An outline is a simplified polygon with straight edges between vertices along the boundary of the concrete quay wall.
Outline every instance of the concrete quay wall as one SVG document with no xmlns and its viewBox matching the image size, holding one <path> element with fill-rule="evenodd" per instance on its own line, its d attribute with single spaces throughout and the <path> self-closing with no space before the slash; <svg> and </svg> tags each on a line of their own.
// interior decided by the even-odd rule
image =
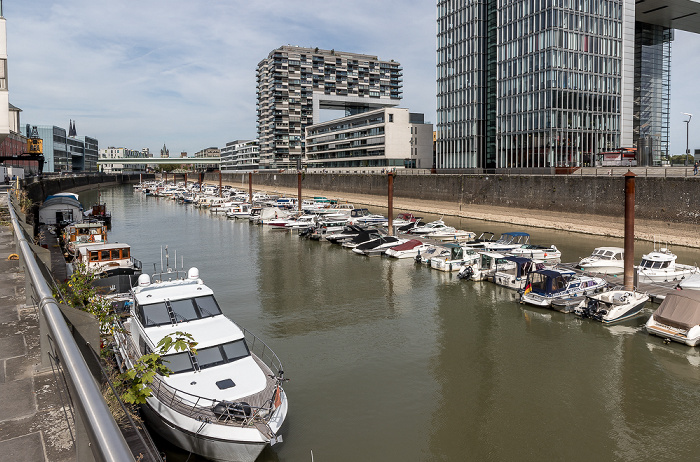
<svg viewBox="0 0 700 462">
<path fill-rule="evenodd" d="M 95 189 L 100 185 L 132 183 L 138 183 L 140 179 L 140 174 L 96 174 L 91 175 L 61 176 L 47 176 L 32 182 L 28 182 L 23 186 L 32 202 L 38 203 L 44 200 L 47 196 L 61 192 L 72 191 L 72 192 L 84 190 Z M 143 179 L 154 179 L 154 174 L 143 175 Z M 90 204 L 83 204 L 87 207 Z"/>
<path fill-rule="evenodd" d="M 624 213 L 624 176 L 526 175 L 401 175 L 394 176 L 394 196 L 402 198 L 411 198 L 441 202 L 455 202 L 465 205 L 490 205 L 520 209 L 569 212 L 576 212 L 603 217 L 621 217 Z M 635 214 L 637 218 L 677 223 L 700 224 L 700 183 L 697 177 L 649 177 L 637 176 L 636 183 Z M 326 191 L 330 199 L 334 193 L 348 193 L 387 196 L 387 175 L 365 174 L 328 174 L 302 173 L 302 194 L 304 189 Z M 297 173 L 254 173 L 253 178 L 253 188 L 258 185 L 269 187 L 297 188 Z M 241 188 L 247 188 L 248 174 L 222 173 L 222 180 Z M 215 183 L 219 181 L 219 173 L 211 173 L 206 176 L 206 182 Z"/>
</svg>

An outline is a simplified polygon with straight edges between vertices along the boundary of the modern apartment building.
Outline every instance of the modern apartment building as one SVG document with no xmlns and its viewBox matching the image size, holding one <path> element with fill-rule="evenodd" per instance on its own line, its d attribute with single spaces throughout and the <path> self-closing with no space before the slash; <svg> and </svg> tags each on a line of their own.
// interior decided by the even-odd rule
<svg viewBox="0 0 700 462">
<path fill-rule="evenodd" d="M 410 113 L 408 109 L 400 108 L 383 108 L 312 125 L 305 129 L 307 167 L 311 169 L 366 169 L 377 170 L 385 168 L 432 168 L 433 132 L 432 124 L 424 122 L 424 114 Z"/>
<path fill-rule="evenodd" d="M 670 74 L 670 50 L 674 27 L 698 32 L 697 13 L 682 8 L 700 10 L 696 1 L 674 0 L 670 2 L 622 0 L 489 0 L 482 2 L 467 0 L 439 0 L 437 18 L 437 119 L 436 162 L 438 168 L 496 168 L 573 166 L 593 164 L 601 152 L 627 147 L 637 147 L 637 162 L 643 165 L 658 165 L 668 152 Z"/>
<path fill-rule="evenodd" d="M 305 151 L 304 134 L 307 126 L 320 122 L 320 109 L 344 110 L 346 115 L 356 114 L 373 109 L 398 105 L 402 94 L 402 68 L 398 62 L 379 60 L 377 56 L 290 46 L 283 46 L 270 52 L 267 58 L 257 65 L 257 117 L 261 168 L 296 168 L 298 160 L 303 160 Z"/>
<path fill-rule="evenodd" d="M 220 149 L 217 147 L 210 147 L 199 151 L 195 153 L 195 158 L 203 158 L 220 157 L 221 153 Z M 200 169 L 212 168 L 212 166 L 205 164 L 196 164 L 195 162 L 194 167 Z"/>
<path fill-rule="evenodd" d="M 142 151 L 129 149 L 124 147 L 109 147 L 99 151 L 99 158 L 102 159 L 127 158 L 138 158 L 142 157 Z M 146 165 L 142 164 L 104 164 L 103 168 L 105 173 L 142 173 L 146 171 Z"/>
<path fill-rule="evenodd" d="M 259 169 L 259 163 L 260 157 L 258 140 L 237 140 L 226 143 L 225 147 L 221 149 L 221 171 L 249 171 Z"/>
</svg>

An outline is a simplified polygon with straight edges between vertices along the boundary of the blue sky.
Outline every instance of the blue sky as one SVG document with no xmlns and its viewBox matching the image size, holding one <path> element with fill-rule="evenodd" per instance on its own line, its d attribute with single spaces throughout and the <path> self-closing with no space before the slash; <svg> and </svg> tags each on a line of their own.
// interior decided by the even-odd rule
<svg viewBox="0 0 700 462">
<path fill-rule="evenodd" d="M 279 46 L 288 44 L 377 55 L 381 59 L 399 61 L 404 69 L 404 98 L 401 106 L 426 114 L 426 119 L 435 123 L 435 2 L 426 0 L 327 0 L 323 1 L 253 0 L 145 0 L 141 2 L 81 0 L 3 0 L 8 35 L 8 69 L 10 101 L 22 109 L 22 123 L 68 127 L 69 118 L 75 120 L 78 134 L 96 137 L 101 147 L 120 146 L 136 149 L 147 147 L 156 153 L 165 143 L 172 153 L 193 152 L 212 146 L 222 147 L 228 140 L 256 138 L 255 89 L 255 70 L 258 62 Z M 700 90 L 694 78 L 700 68 L 700 37 L 678 31 L 673 47 L 671 98 L 671 153 L 684 152 L 686 128 L 682 112 L 692 113 L 690 147 L 700 147 Z"/>
</svg>

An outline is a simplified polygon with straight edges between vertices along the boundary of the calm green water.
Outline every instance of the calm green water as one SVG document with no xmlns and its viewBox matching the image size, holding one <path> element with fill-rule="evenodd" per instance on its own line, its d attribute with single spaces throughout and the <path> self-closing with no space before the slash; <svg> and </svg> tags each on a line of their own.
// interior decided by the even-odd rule
<svg viewBox="0 0 700 462">
<path fill-rule="evenodd" d="M 186 268 L 197 266 L 205 283 L 212 288 L 227 316 L 258 335 L 277 353 L 285 367 L 290 408 L 283 432 L 284 442 L 263 453 L 259 461 L 311 461 L 316 461 L 543 460 L 617 460 L 694 459 L 700 451 L 695 429 L 700 428 L 700 355 L 697 349 L 666 344 L 640 330 L 649 313 L 614 327 L 555 312 L 517 304 L 515 292 L 491 284 L 461 281 L 454 275 L 436 272 L 407 261 L 361 257 L 336 246 L 300 239 L 296 235 L 226 219 L 195 208 L 132 193 L 131 186 L 102 191 L 101 196 L 114 216 L 110 240 L 128 243 L 149 272 L 160 259 L 160 247 L 168 244 L 172 264 L 175 250 Z M 533 243 L 555 244 L 563 251 L 563 261 L 575 261 L 601 245 L 623 245 L 619 240 L 461 219 L 451 224 L 477 232 L 530 231 Z M 674 248 L 682 263 L 700 262 L 698 251 Z M 170 447 L 167 461 L 187 461 L 188 454 Z M 649 243 L 637 243 L 636 261 L 653 246 Z M 80 195 L 86 207 L 96 201 L 97 191 Z"/>
</svg>

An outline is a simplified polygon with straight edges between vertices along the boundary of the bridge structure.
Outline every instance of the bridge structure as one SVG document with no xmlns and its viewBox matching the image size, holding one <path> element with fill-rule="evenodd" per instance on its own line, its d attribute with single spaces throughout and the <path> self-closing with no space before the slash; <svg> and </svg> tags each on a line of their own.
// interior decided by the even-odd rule
<svg viewBox="0 0 700 462">
<path fill-rule="evenodd" d="M 100 158 L 96 161 L 98 165 L 129 164 L 137 164 L 141 165 L 146 164 L 173 165 L 189 165 L 193 164 L 206 165 L 218 165 L 222 162 L 220 157 L 192 158 L 193 157 L 167 158 L 143 157 L 130 157 L 128 158 Z"/>
</svg>

